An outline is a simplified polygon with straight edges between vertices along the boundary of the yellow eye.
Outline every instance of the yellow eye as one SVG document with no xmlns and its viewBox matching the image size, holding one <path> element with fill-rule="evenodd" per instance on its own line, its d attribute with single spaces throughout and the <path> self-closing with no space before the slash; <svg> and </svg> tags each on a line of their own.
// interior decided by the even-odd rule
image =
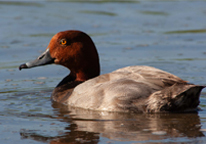
<svg viewBox="0 0 206 144">
<path fill-rule="evenodd" d="M 63 45 L 66 45 L 67 43 L 68 42 L 64 39 L 63 39 L 59 42 Z"/>
</svg>

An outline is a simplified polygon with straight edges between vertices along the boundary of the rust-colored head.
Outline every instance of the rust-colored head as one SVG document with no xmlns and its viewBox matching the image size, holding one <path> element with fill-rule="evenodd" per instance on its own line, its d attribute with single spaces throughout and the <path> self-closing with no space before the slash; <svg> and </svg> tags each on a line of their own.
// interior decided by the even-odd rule
<svg viewBox="0 0 206 144">
<path fill-rule="evenodd" d="M 89 36 L 81 31 L 69 30 L 70 31 L 66 31 L 60 32 L 54 35 L 51 40 L 45 52 L 41 55 L 34 61 L 23 64 L 19 67 L 20 69 L 25 68 L 31 68 L 31 67 L 43 65 L 53 63 L 62 65 L 70 69 L 71 73 L 69 74 L 75 78 L 75 80 L 82 81 L 98 76 L 100 72 L 99 59 L 97 51 L 95 46 L 93 42 Z"/>
</svg>

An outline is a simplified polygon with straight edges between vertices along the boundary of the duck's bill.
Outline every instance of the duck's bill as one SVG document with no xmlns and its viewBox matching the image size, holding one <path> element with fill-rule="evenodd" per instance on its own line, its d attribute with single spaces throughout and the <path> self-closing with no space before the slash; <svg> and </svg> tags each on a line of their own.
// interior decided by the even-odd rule
<svg viewBox="0 0 206 144">
<path fill-rule="evenodd" d="M 24 69 L 35 67 L 45 65 L 54 63 L 54 58 L 52 58 L 50 54 L 49 49 L 46 50 L 46 51 L 39 56 L 36 60 L 30 62 L 24 63 L 26 64 L 22 64 L 19 66 L 19 70 Z"/>
</svg>

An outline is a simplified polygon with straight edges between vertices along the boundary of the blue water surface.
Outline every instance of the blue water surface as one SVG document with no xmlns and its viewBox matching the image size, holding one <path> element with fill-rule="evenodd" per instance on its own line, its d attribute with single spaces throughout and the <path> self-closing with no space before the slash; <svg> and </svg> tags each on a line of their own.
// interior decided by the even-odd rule
<svg viewBox="0 0 206 144">
<path fill-rule="evenodd" d="M 112 1 L 106 0 L 92 1 L 79 1 L 61 0 L 57 1 L 47 0 L 39 1 L 0 1 L 0 95 L 0 143 L 9 144 L 13 143 L 20 144 L 36 144 L 49 143 L 53 144 L 78 143 L 119 143 L 123 144 L 138 143 L 206 143 L 206 90 L 202 91 L 200 107 L 202 110 L 195 114 L 140 114 L 136 115 L 126 114 L 114 114 L 103 112 L 93 112 L 84 110 L 72 109 L 67 109 L 54 104 L 50 101 L 50 96 L 53 88 L 57 85 L 59 81 L 69 73 L 69 70 L 61 66 L 56 65 L 52 65 L 19 71 L 17 67 L 21 64 L 34 59 L 38 56 L 45 50 L 52 36 L 56 33 L 60 31 L 75 29 L 83 31 L 89 34 L 93 40 L 99 53 L 101 66 L 101 74 L 107 73 L 122 67 L 132 65 L 147 65 L 156 67 L 172 73 L 192 83 L 206 86 L 206 1 L 156 0 Z"/>
</svg>

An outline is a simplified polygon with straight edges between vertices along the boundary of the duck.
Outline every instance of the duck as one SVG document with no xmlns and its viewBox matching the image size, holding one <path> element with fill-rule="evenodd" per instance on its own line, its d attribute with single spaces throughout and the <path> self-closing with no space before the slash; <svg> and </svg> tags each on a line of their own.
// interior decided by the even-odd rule
<svg viewBox="0 0 206 144">
<path fill-rule="evenodd" d="M 168 72 L 149 66 L 142 65 L 136 66 L 129 66 L 115 70 L 113 72 L 100 75 L 100 65 L 98 53 L 94 43 L 89 35 L 84 32 L 77 30 L 68 30 L 59 32 L 52 37 L 45 51 L 37 59 L 20 65 L 18 70 L 26 69 L 51 64 L 56 64 L 61 65 L 69 69 L 70 73 L 64 78 L 59 83 L 54 89 L 51 95 L 51 101 L 71 107 L 80 108 L 97 111 L 128 113 L 151 113 L 174 112 L 190 112 L 197 111 L 200 102 L 199 98 L 202 90 L 205 86 L 192 84 Z"/>
</svg>

